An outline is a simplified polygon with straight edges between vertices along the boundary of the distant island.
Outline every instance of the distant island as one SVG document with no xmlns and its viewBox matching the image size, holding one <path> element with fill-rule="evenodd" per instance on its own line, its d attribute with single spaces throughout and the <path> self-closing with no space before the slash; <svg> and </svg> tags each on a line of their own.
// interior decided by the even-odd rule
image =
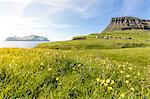
<svg viewBox="0 0 150 99">
<path fill-rule="evenodd" d="M 15 37 L 10 37 L 6 38 L 5 42 L 6 41 L 50 41 L 45 37 L 33 35 L 29 35 L 31 36 L 20 37 L 14 36 Z"/>
</svg>

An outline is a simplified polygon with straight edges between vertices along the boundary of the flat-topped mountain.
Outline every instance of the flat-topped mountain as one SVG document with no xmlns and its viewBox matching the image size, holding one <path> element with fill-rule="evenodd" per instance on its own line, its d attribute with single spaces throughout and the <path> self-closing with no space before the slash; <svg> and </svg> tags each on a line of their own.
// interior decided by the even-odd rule
<svg viewBox="0 0 150 99">
<path fill-rule="evenodd" d="M 150 20 L 141 19 L 134 17 L 115 17 L 117 18 L 112 18 L 110 23 L 106 28 L 104 31 L 108 31 L 121 30 L 128 30 L 135 29 L 146 30 L 150 30 Z"/>
<path fill-rule="evenodd" d="M 44 37 L 33 35 L 29 35 L 31 36 L 19 37 L 15 37 L 17 36 L 5 38 L 7 39 L 4 41 L 50 41 L 45 37 Z"/>
</svg>

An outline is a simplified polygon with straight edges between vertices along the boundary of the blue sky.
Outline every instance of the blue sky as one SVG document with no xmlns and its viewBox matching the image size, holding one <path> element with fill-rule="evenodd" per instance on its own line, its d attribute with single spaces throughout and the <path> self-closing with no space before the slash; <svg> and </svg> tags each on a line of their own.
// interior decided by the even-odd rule
<svg viewBox="0 0 150 99">
<path fill-rule="evenodd" d="M 48 37 L 51 40 L 65 40 L 70 39 L 74 36 L 79 35 L 84 35 L 92 33 L 96 33 L 100 32 L 107 26 L 110 21 L 112 17 L 125 16 L 132 16 L 141 18 L 146 19 L 150 19 L 150 0 L 0 0 L 0 40 L 4 40 L 6 37 L 13 36 L 37 35 Z"/>
</svg>

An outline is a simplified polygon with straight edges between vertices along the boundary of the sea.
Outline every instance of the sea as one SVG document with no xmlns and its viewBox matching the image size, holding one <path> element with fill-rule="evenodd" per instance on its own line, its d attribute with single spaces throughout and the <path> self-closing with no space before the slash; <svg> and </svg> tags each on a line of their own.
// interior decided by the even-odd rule
<svg viewBox="0 0 150 99">
<path fill-rule="evenodd" d="M 51 41 L 0 41 L 0 48 L 33 48 L 37 45 L 41 43 L 46 43 Z"/>
</svg>

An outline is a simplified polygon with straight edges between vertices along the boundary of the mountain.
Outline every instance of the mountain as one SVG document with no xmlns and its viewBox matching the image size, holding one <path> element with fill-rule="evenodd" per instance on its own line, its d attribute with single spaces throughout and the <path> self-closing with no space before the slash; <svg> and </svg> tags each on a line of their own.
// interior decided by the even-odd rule
<svg viewBox="0 0 150 99">
<path fill-rule="evenodd" d="M 15 37 L 17 36 L 5 38 L 7 39 L 4 41 L 50 41 L 45 37 L 44 37 L 33 35 L 29 35 L 31 36 L 19 37 Z"/>
<path fill-rule="evenodd" d="M 134 17 L 130 17 L 126 16 L 128 17 L 120 17 L 112 18 L 111 21 L 104 31 L 108 31 L 121 30 L 129 30 L 133 29 L 146 30 L 150 30 L 150 20 L 141 19 Z"/>
</svg>

